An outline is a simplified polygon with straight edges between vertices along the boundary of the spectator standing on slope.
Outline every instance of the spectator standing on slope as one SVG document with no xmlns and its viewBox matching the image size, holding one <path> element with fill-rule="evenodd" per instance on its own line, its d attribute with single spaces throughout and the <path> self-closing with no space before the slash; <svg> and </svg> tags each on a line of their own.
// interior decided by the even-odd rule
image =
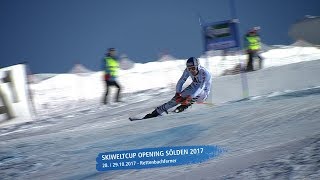
<svg viewBox="0 0 320 180">
<path fill-rule="evenodd" d="M 259 67 L 261 70 L 262 66 L 263 59 L 259 54 L 260 49 L 261 51 L 261 40 L 259 35 L 257 31 L 261 28 L 257 27 L 253 27 L 255 28 L 250 29 L 246 35 L 245 34 L 244 40 L 245 44 L 246 52 L 248 56 L 246 71 L 252 71 L 254 70 L 253 65 L 253 61 L 255 57 L 259 58 Z"/>
<path fill-rule="evenodd" d="M 107 104 L 108 102 L 109 87 L 114 86 L 118 89 L 116 94 L 115 101 L 116 102 L 120 102 L 120 95 L 121 87 L 117 81 L 117 79 L 119 71 L 119 62 L 117 57 L 116 56 L 116 52 L 115 48 L 109 48 L 107 53 L 103 59 L 104 71 L 104 77 L 106 88 L 105 95 L 104 93 L 103 100 L 103 104 Z"/>
</svg>

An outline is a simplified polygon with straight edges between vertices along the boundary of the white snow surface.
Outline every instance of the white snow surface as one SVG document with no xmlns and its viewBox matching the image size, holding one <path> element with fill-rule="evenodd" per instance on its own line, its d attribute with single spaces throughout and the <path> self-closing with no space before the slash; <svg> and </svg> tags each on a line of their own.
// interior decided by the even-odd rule
<svg viewBox="0 0 320 180">
<path fill-rule="evenodd" d="M 31 86 L 34 96 L 37 118 L 33 121 L 0 127 L 0 179 L 121 179 L 125 180 L 136 179 L 142 180 L 159 179 L 186 179 L 191 180 L 210 179 L 319 179 L 320 171 L 320 50 L 313 47 L 290 47 L 280 46 L 262 54 L 265 59 L 265 69 L 247 73 L 249 88 L 249 98 L 242 99 L 238 88 L 232 88 L 241 75 L 219 76 L 223 70 L 231 67 L 244 60 L 245 56 L 227 56 L 223 62 L 221 56 L 214 56 L 200 61 L 214 73 L 213 86 L 213 105 L 196 104 L 186 111 L 178 114 L 170 114 L 148 120 L 129 122 L 128 116 L 140 116 L 152 111 L 155 107 L 169 100 L 175 93 L 175 84 L 184 69 L 185 60 L 179 60 L 141 64 L 135 64 L 134 68 L 121 71 L 119 82 L 123 85 L 122 103 L 113 103 L 110 97 L 108 106 L 100 104 L 103 91 L 102 73 L 98 72 L 82 76 L 71 74 L 60 74 Z M 188 146 L 191 145 L 217 145 L 228 150 L 217 157 L 201 163 L 159 168 L 132 170 L 120 170 L 101 172 L 96 171 L 96 158 L 99 153 L 106 152 L 146 148 L 176 146 Z M 226 94 L 220 94 L 222 88 Z"/>
</svg>

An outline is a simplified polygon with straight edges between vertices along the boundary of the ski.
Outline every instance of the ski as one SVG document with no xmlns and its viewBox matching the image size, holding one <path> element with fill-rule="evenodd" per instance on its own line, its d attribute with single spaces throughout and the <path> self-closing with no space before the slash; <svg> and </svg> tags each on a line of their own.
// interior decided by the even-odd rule
<svg viewBox="0 0 320 180">
<path fill-rule="evenodd" d="M 149 118 L 145 118 L 144 120 L 144 118 L 130 117 L 129 116 L 129 120 L 132 121 L 146 120 L 147 120 L 155 118 L 156 117 Z"/>
<path fill-rule="evenodd" d="M 146 120 L 152 119 L 157 117 L 144 118 L 134 117 L 129 117 L 129 120 L 132 121 Z M 160 115 L 161 116 L 156 116 L 158 117 L 162 116 Z"/>
<path fill-rule="evenodd" d="M 129 117 L 130 122 L 131 121 L 144 120 L 143 118 Z"/>
</svg>

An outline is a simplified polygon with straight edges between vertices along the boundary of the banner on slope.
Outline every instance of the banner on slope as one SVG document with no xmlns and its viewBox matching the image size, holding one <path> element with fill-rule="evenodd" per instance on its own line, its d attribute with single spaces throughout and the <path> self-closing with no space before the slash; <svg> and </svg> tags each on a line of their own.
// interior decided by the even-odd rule
<svg viewBox="0 0 320 180">
<path fill-rule="evenodd" d="M 228 20 L 224 21 L 209 23 L 202 25 L 204 42 L 204 51 L 218 50 L 222 50 L 226 49 L 239 47 L 240 45 L 238 30 L 238 21 L 236 20 Z"/>
<path fill-rule="evenodd" d="M 8 67 L 0 68 L 0 126 L 3 126 L 14 123 L 18 123 L 30 121 L 32 120 L 32 113 L 31 109 L 32 105 L 31 98 L 31 93 L 27 83 L 27 77 L 26 68 L 27 68 L 26 64 L 18 64 L 13 66 Z"/>
</svg>

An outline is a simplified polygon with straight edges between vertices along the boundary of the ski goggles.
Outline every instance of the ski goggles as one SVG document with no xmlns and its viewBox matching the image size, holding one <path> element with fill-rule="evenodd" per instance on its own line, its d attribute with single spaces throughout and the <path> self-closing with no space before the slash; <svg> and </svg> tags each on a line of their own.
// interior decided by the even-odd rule
<svg viewBox="0 0 320 180">
<path fill-rule="evenodd" d="M 188 71 L 195 71 L 197 68 L 194 66 L 189 66 L 191 67 L 187 67 Z"/>
</svg>

